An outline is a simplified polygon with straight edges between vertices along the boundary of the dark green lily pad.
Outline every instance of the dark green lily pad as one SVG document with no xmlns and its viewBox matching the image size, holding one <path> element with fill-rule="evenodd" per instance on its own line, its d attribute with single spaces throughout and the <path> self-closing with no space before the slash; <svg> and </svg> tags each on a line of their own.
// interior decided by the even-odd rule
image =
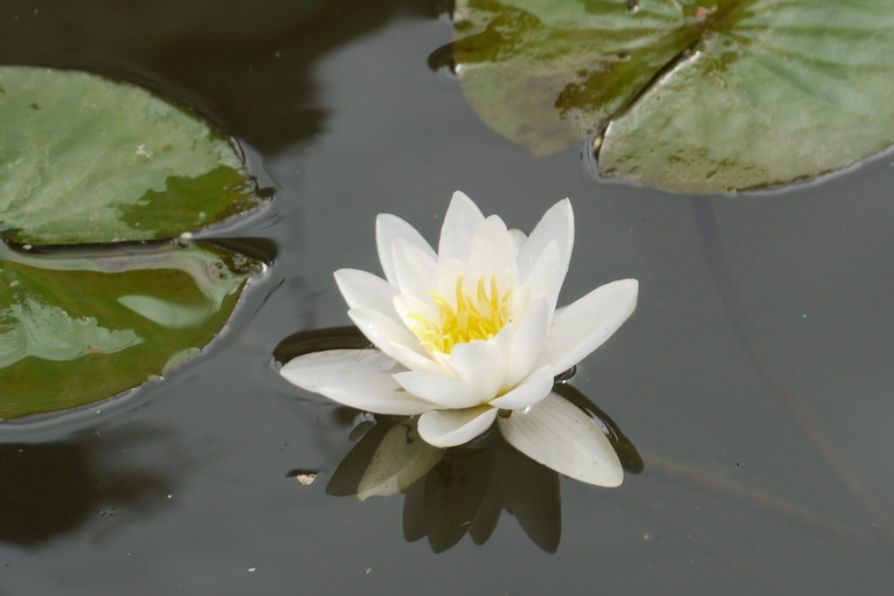
<svg viewBox="0 0 894 596">
<path fill-rule="evenodd" d="M 195 355 L 220 332 L 234 308 L 246 280 L 258 267 L 255 262 L 220 248 L 201 245 L 187 247 L 169 246 L 65 255 L 25 255 L 0 247 L 0 420 L 83 405 L 115 395 L 167 371 Z"/>
<path fill-rule="evenodd" d="M 452 52 L 465 95 L 482 118 L 498 132 L 540 156 L 592 136 L 601 174 L 678 192 L 711 193 L 764 187 L 820 175 L 856 163 L 889 147 L 894 139 L 894 5 L 888 0 L 711 0 L 458 0 L 455 15 L 456 40 Z"/>
<path fill-rule="evenodd" d="M 201 118 L 138 87 L 82 72 L 19 66 L 1 66 L 0 71 L 0 195 L 0 238 L 17 243 L 52 244 L 102 243 L 169 238 L 253 208 L 259 201 L 232 143 Z"/>
</svg>

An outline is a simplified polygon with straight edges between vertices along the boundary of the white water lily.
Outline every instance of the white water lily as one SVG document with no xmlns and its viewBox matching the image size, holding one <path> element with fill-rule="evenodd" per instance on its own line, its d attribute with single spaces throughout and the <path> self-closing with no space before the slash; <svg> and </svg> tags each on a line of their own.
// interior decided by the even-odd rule
<svg viewBox="0 0 894 596">
<path fill-rule="evenodd" d="M 639 282 L 629 279 L 606 283 L 564 308 L 556 309 L 558 296 L 570 263 L 574 233 L 573 212 L 568 198 L 550 207 L 529 236 L 508 227 L 497 215 L 486 217 L 466 195 L 456 191 L 445 216 L 437 253 L 411 225 L 394 215 L 382 214 L 376 219 L 377 248 L 385 278 L 351 268 L 336 271 L 335 280 L 349 307 L 348 316 L 377 349 L 325 351 L 301 356 L 282 366 L 281 375 L 296 385 L 352 407 L 380 414 L 419 415 L 418 433 L 428 443 L 439 448 L 460 445 L 489 430 L 501 410 L 514 412 L 499 422 L 507 441 L 534 459 L 567 474 L 595 484 L 620 484 L 620 464 L 603 433 L 580 448 L 556 444 L 557 438 L 570 440 L 596 423 L 568 403 L 578 414 L 554 403 L 562 397 L 550 396 L 555 376 L 572 367 L 606 341 L 635 310 Z M 599 474 L 580 467 L 602 461 Z"/>
</svg>

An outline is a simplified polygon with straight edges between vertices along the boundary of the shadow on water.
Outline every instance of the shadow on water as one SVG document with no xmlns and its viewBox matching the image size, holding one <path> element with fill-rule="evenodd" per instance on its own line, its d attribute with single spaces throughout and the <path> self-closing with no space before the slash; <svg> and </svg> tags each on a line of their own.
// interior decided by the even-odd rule
<svg viewBox="0 0 894 596">
<path fill-rule="evenodd" d="M 283 339 L 274 350 L 274 358 L 279 364 L 283 364 L 294 358 L 306 354 L 325 350 L 346 349 L 362 349 L 372 347 L 369 341 L 355 326 L 341 326 L 321 329 L 315 329 L 297 332 Z"/>
<path fill-rule="evenodd" d="M 43 3 L 37 11 L 33 2 L 14 0 L 4 3 L 4 14 L 16 17 L 0 19 L 0 64 L 24 63 L 92 70 L 113 77 L 122 77 L 156 90 L 161 87 L 166 96 L 190 106 L 200 106 L 215 123 L 227 122 L 226 130 L 266 152 L 274 152 L 303 139 L 311 138 L 324 130 L 328 111 L 319 105 L 313 65 L 326 53 L 379 29 L 397 16 L 436 17 L 437 7 L 429 0 L 399 0 L 371 3 L 356 2 L 335 11 L 327 0 L 297 2 L 233 2 L 160 0 L 152 3 L 103 3 L 100 10 L 95 0 Z M 153 34 L 129 35 L 136 23 Z M 88 12 L 91 19 L 78 18 Z"/>
<path fill-rule="evenodd" d="M 103 519 L 113 523 L 118 516 L 129 519 L 150 514 L 162 504 L 173 489 L 173 479 L 150 460 L 137 464 L 133 463 L 134 456 L 142 454 L 142 446 L 157 443 L 166 444 L 166 454 L 176 460 L 178 454 L 170 452 L 170 445 L 165 432 L 150 428 L 128 428 L 111 434 L 78 436 L 69 440 L 38 444 L 16 443 L 0 445 L 0 483 L 4 487 L 0 499 L 0 542 L 34 547 L 62 535 L 73 533 L 92 521 Z"/>
<path fill-rule="evenodd" d="M 410 542 L 426 538 L 434 552 L 443 552 L 458 544 L 467 533 L 480 546 L 489 540 L 496 528 L 503 511 L 514 517 L 531 541 L 547 553 L 557 552 L 561 536 L 561 502 L 558 473 L 534 461 L 512 447 L 495 429 L 465 445 L 449 449 L 439 449 L 425 443 L 416 432 L 415 419 L 389 416 L 361 420 L 350 432 L 349 439 L 358 441 L 337 467 L 326 489 L 333 496 L 357 496 L 361 501 L 374 496 L 404 495 L 403 537 Z M 282 363 L 304 354 L 323 350 L 369 348 L 369 342 L 356 328 L 347 326 L 299 332 L 284 339 L 274 351 L 275 360 Z M 636 448 L 612 419 L 580 391 L 564 382 L 558 382 L 553 390 L 601 423 L 626 472 L 637 475 L 644 470 L 644 462 Z M 357 410 L 340 406 L 336 411 L 337 420 L 345 423 L 357 419 Z"/>
</svg>

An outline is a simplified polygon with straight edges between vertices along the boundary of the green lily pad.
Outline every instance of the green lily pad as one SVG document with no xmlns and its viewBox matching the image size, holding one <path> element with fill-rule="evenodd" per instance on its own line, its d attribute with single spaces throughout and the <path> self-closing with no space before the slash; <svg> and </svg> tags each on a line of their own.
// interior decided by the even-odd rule
<svg viewBox="0 0 894 596">
<path fill-rule="evenodd" d="M 593 137 L 601 175 L 679 192 L 712 193 L 764 187 L 820 175 L 856 163 L 892 145 L 894 134 L 894 7 L 889 0 L 702 0 L 458 0 L 455 12 L 456 39 L 451 51 L 467 100 L 493 129 L 540 156 L 586 138 Z"/>
<path fill-rule="evenodd" d="M 0 238 L 8 241 L 35 244 L 71 244 L 134 241 L 166 238 L 219 221 L 257 206 L 259 200 L 232 143 L 201 118 L 138 87 L 82 72 L 23 66 L 0 66 L 0 189 Z"/>
<path fill-rule="evenodd" d="M 99 245 L 170 238 L 257 206 L 259 200 L 232 143 L 198 117 L 139 88 L 81 72 L 32 67 L 0 66 L 0 248 L 0 420 L 69 408 L 111 397 L 168 371 L 199 353 L 223 328 L 257 262 L 221 248 L 202 245 L 78 249 L 77 244 Z M 54 252 L 16 253 L 3 242 L 39 245 L 68 245 Z"/>
<path fill-rule="evenodd" d="M 0 420 L 83 405 L 115 395 L 162 374 L 195 355 L 220 332 L 232 312 L 248 277 L 258 268 L 256 263 L 234 253 L 210 245 L 156 247 L 62 255 L 29 255 L 10 251 L 0 246 Z"/>
</svg>

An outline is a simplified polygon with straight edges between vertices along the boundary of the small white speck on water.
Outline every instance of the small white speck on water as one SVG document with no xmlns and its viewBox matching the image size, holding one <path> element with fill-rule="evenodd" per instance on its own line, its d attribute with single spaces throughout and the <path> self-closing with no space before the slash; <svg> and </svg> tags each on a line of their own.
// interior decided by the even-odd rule
<svg viewBox="0 0 894 596">
<path fill-rule="evenodd" d="M 317 477 L 316 473 L 309 472 L 307 473 L 299 473 L 295 475 L 296 480 L 300 485 L 305 487 L 311 485 L 315 481 Z"/>
<path fill-rule="evenodd" d="M 24 244 L 22 247 L 22 249 L 26 251 L 30 251 L 33 248 L 31 244 Z"/>
<path fill-rule="evenodd" d="M 366 575 L 370 575 L 373 570 L 372 567 L 368 568 L 367 568 L 365 572 Z"/>
<path fill-rule="evenodd" d="M 807 313 L 803 313 L 802 315 L 802 319 L 806 319 L 808 318 L 808 314 Z"/>
<path fill-rule="evenodd" d="M 166 498 L 170 500 L 170 498 L 171 500 L 173 495 L 172 494 L 168 494 Z"/>
<path fill-rule="evenodd" d="M 254 573 L 256 571 L 256 567 L 249 567 L 248 570 L 249 573 Z"/>
</svg>

